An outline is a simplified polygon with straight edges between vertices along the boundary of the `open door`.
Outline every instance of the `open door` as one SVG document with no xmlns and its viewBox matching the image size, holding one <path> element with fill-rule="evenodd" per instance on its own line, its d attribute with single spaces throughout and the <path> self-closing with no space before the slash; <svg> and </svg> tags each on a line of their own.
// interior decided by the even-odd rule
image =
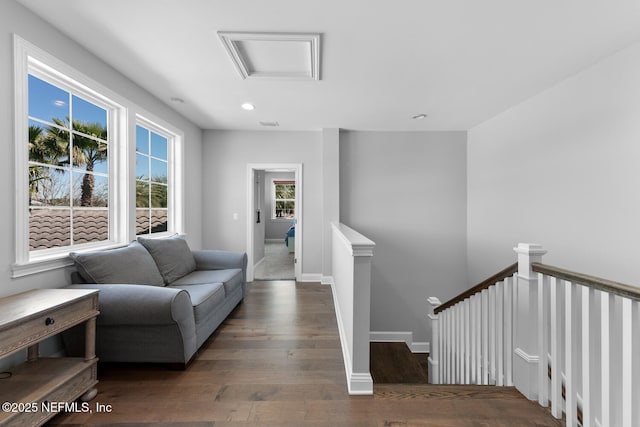
<svg viewBox="0 0 640 427">
<path fill-rule="evenodd" d="M 247 281 L 253 281 L 255 277 L 255 263 L 261 260 L 255 258 L 262 253 L 258 246 L 265 239 L 264 224 L 272 218 L 273 211 L 266 212 L 264 208 L 264 197 L 272 197 L 270 193 L 260 191 L 259 186 L 264 186 L 265 177 L 268 172 L 293 172 L 295 184 L 295 230 L 294 235 L 290 236 L 293 240 L 287 247 L 293 246 L 294 252 L 294 270 L 295 280 L 300 280 L 302 274 L 303 242 L 302 175 L 302 164 L 249 164 L 247 168 L 247 224 L 247 252 L 248 258 Z M 289 238 L 285 230 L 281 237 L 282 245 L 285 245 L 285 235 Z M 294 221 L 282 221 L 283 224 L 289 224 Z"/>
</svg>

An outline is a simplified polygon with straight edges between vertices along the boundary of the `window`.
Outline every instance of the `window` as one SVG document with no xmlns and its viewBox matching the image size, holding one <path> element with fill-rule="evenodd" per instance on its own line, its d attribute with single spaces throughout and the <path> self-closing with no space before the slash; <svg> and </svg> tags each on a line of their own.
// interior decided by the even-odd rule
<svg viewBox="0 0 640 427">
<path fill-rule="evenodd" d="M 183 133 L 157 118 L 147 119 L 126 108 L 137 109 L 135 105 L 19 37 L 14 35 L 15 123 L 15 235 L 16 260 L 12 267 L 12 278 L 66 266 L 71 262 L 67 255 L 71 251 L 119 246 L 130 242 L 136 234 L 184 233 L 184 209 L 182 183 Z M 136 207 L 129 204 L 136 192 Z M 136 122 L 135 133 L 128 124 Z"/>
<path fill-rule="evenodd" d="M 164 133 L 156 129 L 151 123 L 143 125 L 139 123 L 136 127 L 136 234 L 138 235 L 167 232 L 168 228 L 169 211 L 168 206 L 170 188 L 169 183 L 169 154 L 173 139 L 172 135 Z"/>
<path fill-rule="evenodd" d="M 285 219 L 291 219 L 295 217 L 295 181 L 275 180 L 273 183 L 273 201 L 272 218 L 276 219 L 280 218 Z"/>
<path fill-rule="evenodd" d="M 41 77 L 28 73 L 28 170 L 29 250 L 35 252 L 55 248 L 72 247 L 85 243 L 105 242 L 110 240 L 109 189 L 109 168 L 110 144 L 108 106 L 95 100 L 73 87 L 72 83 L 63 87 L 46 80 L 46 74 L 38 73 Z"/>
</svg>

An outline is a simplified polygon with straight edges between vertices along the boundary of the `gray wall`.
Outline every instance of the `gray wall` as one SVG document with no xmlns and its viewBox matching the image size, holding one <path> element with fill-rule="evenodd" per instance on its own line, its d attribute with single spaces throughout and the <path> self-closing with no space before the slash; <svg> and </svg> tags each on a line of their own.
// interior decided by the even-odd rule
<svg viewBox="0 0 640 427">
<path fill-rule="evenodd" d="M 16 279 L 11 279 L 11 265 L 15 260 L 14 217 L 14 156 L 13 120 L 14 114 L 13 91 L 13 33 L 34 44 L 87 76 L 131 101 L 127 106 L 131 117 L 136 113 L 136 104 L 185 132 L 185 162 L 188 166 L 185 171 L 186 211 L 186 233 L 190 245 L 196 248 L 201 247 L 201 153 L 202 133 L 198 128 L 112 68 L 14 1 L 3 1 L 0 16 L 0 99 L 0 138 L 8 155 L 0 156 L 0 193 L 4 202 L 0 207 L 0 235 L 4 236 L 0 245 L 0 297 L 35 288 L 59 287 L 68 284 L 68 271 L 60 269 Z"/>
<path fill-rule="evenodd" d="M 257 222 L 257 211 L 254 215 L 254 248 L 253 259 L 254 265 L 261 261 L 264 257 L 265 251 L 264 241 L 265 237 L 265 232 L 267 220 L 266 211 L 267 213 L 265 195 L 265 176 L 266 172 L 262 170 L 255 170 L 254 175 L 255 182 L 254 189 L 254 205 L 260 212 L 260 223 Z"/>
<path fill-rule="evenodd" d="M 303 163 L 303 255 L 302 274 L 320 275 L 322 258 L 322 199 L 321 195 L 322 183 L 322 132 L 237 131 L 209 130 L 204 132 L 203 161 L 207 166 L 203 172 L 204 189 L 203 194 L 204 223 L 203 243 L 204 247 L 241 251 L 246 251 L 247 213 L 247 165 L 251 163 Z M 238 213 L 238 220 L 233 219 L 233 213 Z"/>
<path fill-rule="evenodd" d="M 264 214 L 265 218 L 265 239 L 279 239 L 284 246 L 284 238 L 288 229 L 289 229 L 292 224 L 292 220 L 288 219 L 271 219 L 271 213 L 273 208 L 272 193 L 272 180 L 295 180 L 295 173 L 291 172 L 267 172 L 265 178 L 264 185 L 265 202 L 266 202 Z"/>
<path fill-rule="evenodd" d="M 340 216 L 342 222 L 358 231 L 376 243 L 372 265 L 371 314 L 371 331 L 414 332 L 414 341 L 429 341 L 426 323 L 427 298 L 435 295 L 444 301 L 465 289 L 466 281 L 466 134 L 461 132 L 360 132 L 343 131 L 340 135 Z"/>
<path fill-rule="evenodd" d="M 640 286 L 640 271 L 638 259 L 638 237 L 640 233 L 640 83 L 640 43 L 608 58 L 519 105 L 471 130 L 468 145 L 468 257 L 471 282 L 476 282 L 515 261 L 515 255 L 512 249 L 518 242 L 541 243 L 548 251 L 542 261 L 560 267 Z"/>
</svg>

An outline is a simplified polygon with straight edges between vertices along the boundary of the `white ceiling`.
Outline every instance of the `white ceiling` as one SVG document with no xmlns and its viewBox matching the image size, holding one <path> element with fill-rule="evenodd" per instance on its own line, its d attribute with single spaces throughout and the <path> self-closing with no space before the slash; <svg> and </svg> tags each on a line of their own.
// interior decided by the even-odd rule
<svg viewBox="0 0 640 427">
<path fill-rule="evenodd" d="M 278 121 L 280 130 L 307 130 L 325 128 L 369 130 L 467 130 L 640 39 L 640 0 L 629 0 L 268 0 L 17 0 L 204 129 L 263 129 L 258 121 Z M 216 32 L 220 31 L 283 32 L 322 33 L 320 81 L 242 79 L 232 64 Z M 257 109 L 249 112 L 239 108 L 244 101 L 254 103 Z M 425 120 L 411 120 L 411 116 L 421 113 L 429 114 Z M 173 96 L 184 99 L 184 104 L 171 103 Z"/>
</svg>

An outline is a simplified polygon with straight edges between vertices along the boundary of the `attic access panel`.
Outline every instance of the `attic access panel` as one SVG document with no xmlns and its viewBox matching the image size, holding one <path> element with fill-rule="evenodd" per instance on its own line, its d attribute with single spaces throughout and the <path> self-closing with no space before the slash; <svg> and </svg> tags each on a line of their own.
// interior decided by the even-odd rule
<svg viewBox="0 0 640 427">
<path fill-rule="evenodd" d="M 320 33 L 259 33 L 237 32 L 217 32 L 236 69 L 243 79 L 254 78 L 320 80 L 319 72 L 320 66 L 319 52 L 320 48 Z"/>
</svg>

